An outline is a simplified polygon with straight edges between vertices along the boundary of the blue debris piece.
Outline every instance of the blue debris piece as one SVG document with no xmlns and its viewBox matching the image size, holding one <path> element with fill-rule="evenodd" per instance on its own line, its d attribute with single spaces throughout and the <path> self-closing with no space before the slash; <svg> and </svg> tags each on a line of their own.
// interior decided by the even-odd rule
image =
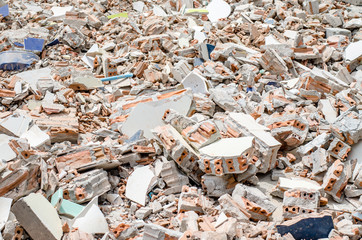
<svg viewBox="0 0 362 240">
<path fill-rule="evenodd" d="M 38 62 L 40 59 L 37 55 L 31 52 L 19 50 L 12 50 L 14 51 L 10 51 L 0 52 L 0 69 L 2 70 L 11 71 L 18 70 L 22 70 L 28 67 L 32 64 Z"/>
<path fill-rule="evenodd" d="M 54 40 L 46 45 L 46 47 L 53 46 L 58 44 L 61 42 L 57 39 Z"/>
<path fill-rule="evenodd" d="M 128 74 L 124 74 L 110 77 L 104 78 L 101 79 L 102 82 L 109 81 L 117 80 L 120 79 L 124 78 L 133 77 L 133 73 L 126 73 Z"/>
<path fill-rule="evenodd" d="M 308 239 L 309 240 L 316 240 L 322 238 L 327 238 L 330 232 L 334 227 L 332 217 L 328 215 L 318 217 L 307 217 L 302 219 L 298 221 L 294 220 L 287 221 L 280 225 L 277 225 L 276 227 L 278 231 L 282 236 L 286 234 L 291 233 L 296 240 Z"/>
<path fill-rule="evenodd" d="M 202 65 L 204 61 L 202 58 L 194 58 L 194 59 L 193 63 L 194 67 Z"/>
<path fill-rule="evenodd" d="M 24 46 L 24 44 L 18 42 L 14 42 L 14 44 L 16 47 L 20 47 L 23 48 Z"/>
<path fill-rule="evenodd" d="M 152 196 L 157 194 L 153 193 L 155 192 L 150 192 L 148 195 L 149 198 L 152 199 Z"/>
<path fill-rule="evenodd" d="M 215 46 L 210 44 L 206 44 L 206 45 L 208 52 L 209 57 L 211 60 L 211 55 L 210 57 L 211 52 L 215 49 Z"/>
<path fill-rule="evenodd" d="M 30 38 L 25 38 L 24 41 L 25 49 L 28 50 L 32 51 L 41 52 L 43 49 L 45 40 L 44 39 Z"/>
<path fill-rule="evenodd" d="M 352 214 L 352 218 L 357 222 L 362 222 L 362 213 L 360 212 L 355 212 L 353 213 Z"/>
<path fill-rule="evenodd" d="M 5 17 L 9 15 L 9 8 L 8 3 L 7 5 L 0 7 L 0 15 L 2 15 L 2 17 Z"/>
<path fill-rule="evenodd" d="M 138 130 L 135 134 L 128 139 L 126 140 L 125 141 L 126 144 L 130 144 L 139 140 L 143 138 L 144 138 L 144 131 L 142 130 Z"/>
<path fill-rule="evenodd" d="M 276 86 L 278 86 L 278 83 L 276 82 L 271 81 L 267 83 L 267 85 Z"/>
<path fill-rule="evenodd" d="M 254 91 L 253 87 L 247 87 L 246 91 L 247 93 L 250 92 Z"/>
</svg>

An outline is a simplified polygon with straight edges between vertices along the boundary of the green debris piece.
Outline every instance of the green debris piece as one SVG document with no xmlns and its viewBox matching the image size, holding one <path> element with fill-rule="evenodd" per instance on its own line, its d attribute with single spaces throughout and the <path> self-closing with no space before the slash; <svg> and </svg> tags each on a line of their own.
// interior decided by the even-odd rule
<svg viewBox="0 0 362 240">
<path fill-rule="evenodd" d="M 54 193 L 51 199 L 51 203 L 58 211 L 60 215 L 64 215 L 70 217 L 76 217 L 85 207 L 81 205 L 75 203 L 65 199 L 63 199 L 63 189 L 59 189 L 58 191 Z"/>
<path fill-rule="evenodd" d="M 209 13 L 207 9 L 199 9 L 193 8 L 189 8 L 185 10 L 186 15 L 188 12 L 189 14 L 196 13 L 208 14 Z"/>
<path fill-rule="evenodd" d="M 127 18 L 128 18 L 128 13 L 126 12 L 123 12 L 119 13 L 107 16 L 108 19 L 112 19 L 120 17 Z"/>
</svg>

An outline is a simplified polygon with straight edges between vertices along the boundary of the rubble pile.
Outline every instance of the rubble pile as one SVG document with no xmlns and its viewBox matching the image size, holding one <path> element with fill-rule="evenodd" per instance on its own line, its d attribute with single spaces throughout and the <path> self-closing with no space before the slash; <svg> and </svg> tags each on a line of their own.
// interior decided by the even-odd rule
<svg viewBox="0 0 362 240">
<path fill-rule="evenodd" d="M 0 0 L 0 239 L 68 240 L 115 239 L 153 240 L 230 239 L 361 239 L 362 232 L 362 2 L 358 0 L 284 0 L 175 0 L 121 1 L 107 0 L 73 1 L 38 0 L 28 1 Z"/>
</svg>

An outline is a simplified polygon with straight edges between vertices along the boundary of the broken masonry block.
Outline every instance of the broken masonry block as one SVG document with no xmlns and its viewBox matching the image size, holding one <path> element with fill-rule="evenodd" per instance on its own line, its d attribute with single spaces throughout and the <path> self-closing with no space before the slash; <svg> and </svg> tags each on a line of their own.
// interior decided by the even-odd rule
<svg viewBox="0 0 362 240">
<path fill-rule="evenodd" d="M 198 150 L 203 147 L 212 143 L 221 138 L 221 135 L 217 127 L 213 121 L 212 120 L 208 120 L 196 124 L 191 126 L 189 126 L 182 130 L 181 134 L 182 134 L 184 138 L 188 141 L 191 146 Z"/>
<path fill-rule="evenodd" d="M 165 123 L 169 124 L 173 127 L 180 133 L 185 129 L 188 127 L 195 125 L 197 122 L 188 117 L 185 116 L 172 109 L 167 109 L 169 110 L 166 110 L 162 118 L 162 119 Z"/>
<path fill-rule="evenodd" d="M 173 78 L 179 82 L 180 82 L 190 73 L 192 69 L 190 65 L 188 64 L 186 60 L 182 60 L 175 64 L 173 68 L 171 68 L 171 72 L 173 76 Z"/>
<path fill-rule="evenodd" d="M 86 167 L 89 165 L 93 167 L 95 164 L 114 159 L 109 149 L 99 145 L 94 146 L 83 147 L 76 149 L 64 154 L 64 153 L 56 158 L 55 159 L 55 164 L 59 172 L 66 168 L 78 170 Z"/>
<path fill-rule="evenodd" d="M 303 156 L 302 158 L 302 162 L 308 162 L 310 168 L 312 168 L 312 173 L 315 175 L 327 171 L 328 167 L 328 164 L 331 160 L 329 155 L 327 151 L 323 148 L 318 148 L 318 149 L 314 151 L 309 155 Z"/>
<path fill-rule="evenodd" d="M 288 72 L 288 67 L 284 60 L 278 54 L 274 49 L 268 48 L 259 60 L 260 65 L 266 70 L 269 70 L 271 73 L 276 74 L 283 74 L 287 72 Z"/>
<path fill-rule="evenodd" d="M 149 216 L 152 212 L 152 208 L 144 207 L 143 207 L 139 209 L 135 212 L 135 217 L 139 219 L 143 220 Z"/>
<path fill-rule="evenodd" d="M 37 164 L 30 164 L 25 167 L 19 168 L 0 178 L 0 197 L 7 197 L 16 200 L 22 197 L 27 195 L 32 192 L 36 192 L 39 188 L 39 184 L 38 180 L 41 174 L 40 170 L 40 166 Z"/>
<path fill-rule="evenodd" d="M 258 171 L 257 160 L 255 160 L 255 156 L 253 156 L 251 163 L 252 164 L 249 164 L 248 168 L 244 173 L 238 174 L 237 173 L 236 178 L 235 176 L 237 182 L 242 182 L 240 183 L 248 182 L 252 184 L 256 184 L 258 180 L 257 176 L 256 175 Z"/>
<path fill-rule="evenodd" d="M 272 189 L 271 194 L 271 195 L 282 198 L 284 197 L 284 192 L 288 190 L 298 188 L 302 185 L 304 189 L 307 189 L 311 191 L 320 191 L 322 190 L 322 186 L 317 182 L 313 180 L 311 180 L 307 178 L 298 177 L 294 177 L 288 178 L 279 176 L 279 178 L 277 179 L 273 178 L 278 181 L 277 185 Z"/>
<path fill-rule="evenodd" d="M 284 147 L 297 147 L 304 143 L 305 139 L 306 139 L 309 127 L 307 120 L 303 117 L 295 113 L 289 113 L 283 112 L 285 113 L 275 113 L 270 116 L 267 120 L 266 124 L 271 130 L 272 135 L 280 142 L 282 143 Z"/>
<path fill-rule="evenodd" d="M 313 101 L 314 103 L 318 103 L 322 96 L 323 95 L 319 92 L 315 90 L 310 90 L 300 89 L 300 95 L 306 99 L 309 100 Z"/>
<path fill-rule="evenodd" d="M 227 129 L 231 129 L 236 132 L 240 132 L 244 136 L 251 136 L 255 137 L 255 147 L 256 151 L 255 156 L 256 154 L 261 162 L 260 170 L 258 171 L 264 173 L 274 168 L 276 164 L 276 156 L 279 149 L 281 145 L 271 134 L 268 128 L 257 123 L 254 118 L 250 115 L 245 114 L 241 113 L 230 113 L 224 123 Z"/>
<path fill-rule="evenodd" d="M 221 176 L 225 174 L 237 174 L 245 172 L 248 168 L 248 166 L 251 162 L 254 151 L 254 146 L 255 144 L 254 137 L 242 137 L 240 138 L 224 138 L 219 140 L 200 149 L 199 148 L 200 154 L 199 166 L 201 170 L 207 174 Z"/>
<path fill-rule="evenodd" d="M 284 192 L 283 205 L 283 215 L 284 219 L 290 219 L 298 215 L 311 213 L 316 212 L 320 202 L 320 192 L 315 190 L 305 189 L 301 188 L 297 188 L 288 190 Z"/>
<path fill-rule="evenodd" d="M 345 90 L 343 91 L 342 91 L 337 94 L 336 95 L 335 102 L 334 106 L 341 111 L 344 112 L 353 107 L 357 106 L 357 102 L 358 100 L 352 95 L 354 94 L 350 92 L 352 91 Z"/>
<path fill-rule="evenodd" d="M 117 76 L 118 75 L 117 71 L 117 67 L 116 63 L 112 62 L 110 58 L 104 57 L 102 60 L 104 76 L 107 77 Z"/>
<path fill-rule="evenodd" d="M 194 46 L 190 46 L 192 47 L 180 49 L 176 49 L 174 52 L 174 54 L 180 57 L 187 58 L 195 58 L 197 54 L 197 50 Z M 181 82 L 182 80 L 185 76 L 179 81 Z M 192 71 L 192 68 L 191 69 Z"/>
<path fill-rule="evenodd" d="M 196 187 L 189 187 L 185 185 L 182 188 L 178 203 L 178 213 L 183 213 L 189 211 L 193 211 L 200 214 L 203 213 L 202 202 L 202 196 L 201 194 Z"/>
<path fill-rule="evenodd" d="M 226 111 L 228 111 L 232 112 L 236 110 L 237 111 L 241 111 L 241 107 L 233 97 L 226 91 L 222 89 L 217 88 L 219 89 L 213 88 L 215 89 L 210 89 L 210 94 L 211 92 L 210 98 L 220 107 Z"/>
<path fill-rule="evenodd" d="M 209 197 L 219 197 L 225 194 L 231 194 L 237 182 L 233 175 L 216 176 L 208 175 L 206 175 L 206 174 L 202 176 L 201 184 L 203 189 Z"/>
<path fill-rule="evenodd" d="M 327 193 L 332 196 L 335 201 L 340 202 L 342 201 L 342 197 L 343 191 L 346 186 L 348 182 L 348 178 L 345 167 L 344 163 L 342 163 L 338 158 L 329 168 L 323 179 L 323 182 L 322 187 L 326 193 Z"/>
<path fill-rule="evenodd" d="M 330 144 L 328 150 L 329 154 L 333 157 L 337 159 L 341 159 L 343 162 L 347 157 L 348 153 L 350 152 L 351 148 L 350 146 L 339 139 L 338 138 L 334 138 L 332 142 Z"/>
<path fill-rule="evenodd" d="M 316 137 L 311 141 L 299 147 L 297 151 L 298 152 L 300 156 L 304 156 L 310 154 L 315 151 L 322 148 L 326 148 L 332 136 L 331 134 L 323 133 Z"/>
<path fill-rule="evenodd" d="M 201 177 L 202 173 L 197 165 L 198 158 L 196 153 L 189 144 L 185 141 L 180 133 L 174 128 L 170 125 L 164 125 L 166 126 L 157 127 L 152 131 L 153 133 L 164 148 L 166 153 L 170 156 L 187 175 L 193 180 L 199 183 L 201 181 Z"/>
<path fill-rule="evenodd" d="M 344 188 L 344 193 L 346 197 L 350 198 L 354 197 L 358 197 L 362 195 L 362 189 L 354 185 L 347 185 L 345 189 Z M 356 182 L 355 183 L 356 185 Z"/>
<path fill-rule="evenodd" d="M 148 67 L 149 66 L 147 62 L 136 62 L 135 67 L 134 65 L 135 69 L 133 72 L 133 73 L 136 77 L 141 78 L 143 76 L 144 72 Z"/>
<path fill-rule="evenodd" d="M 167 162 L 162 165 L 161 176 L 162 178 L 170 189 L 166 189 L 165 192 L 172 194 L 181 192 L 182 188 L 182 186 L 186 185 L 190 182 L 189 181 L 188 177 L 182 174 L 177 167 L 175 162 L 174 161 L 171 161 Z"/>
<path fill-rule="evenodd" d="M 147 19 L 147 20 L 143 22 L 143 26 L 142 27 L 144 35 L 148 36 L 149 35 L 157 35 L 162 33 L 165 31 L 166 27 L 165 21 L 160 17 L 156 16 L 152 16 L 148 18 Z"/>
<path fill-rule="evenodd" d="M 333 95 L 335 95 L 340 92 L 348 88 L 348 84 L 345 83 L 334 76 L 328 72 L 323 70 L 316 67 L 314 67 L 310 72 L 301 78 L 301 80 L 299 84 L 299 89 L 311 90 L 315 90 L 322 93 L 322 94 L 329 93 Z"/>
<path fill-rule="evenodd" d="M 192 109 L 194 109 L 194 111 L 201 113 L 208 116 L 213 116 L 215 111 L 215 104 L 211 99 L 200 94 L 194 94 L 193 97 L 193 104 L 191 108 Z"/>
<path fill-rule="evenodd" d="M 65 141 L 69 141 L 73 143 L 77 143 L 79 134 L 79 126 L 78 119 L 76 115 L 77 110 L 74 108 L 68 108 L 69 113 L 64 113 L 48 115 L 43 114 L 39 116 L 33 118 L 41 130 L 46 130 L 50 137 L 51 143 L 61 142 Z"/>
<path fill-rule="evenodd" d="M 228 194 L 223 194 L 218 200 L 219 203 L 221 207 L 221 211 L 227 216 L 235 218 L 242 221 L 249 220 L 251 216 L 251 214 L 242 206 L 237 202 Z"/>
<path fill-rule="evenodd" d="M 284 235 L 289 233 L 293 236 L 295 240 L 310 239 L 316 240 L 323 238 L 328 238 L 329 232 L 335 228 L 333 223 L 332 216 L 325 214 L 317 214 L 315 213 L 307 216 L 300 216 L 296 217 L 291 220 L 286 221 L 279 225 L 275 225 L 279 234 Z"/>
<path fill-rule="evenodd" d="M 91 200 L 96 196 L 101 195 L 105 193 L 111 189 L 111 186 L 108 180 L 108 176 L 106 171 L 100 169 L 97 169 L 81 174 L 73 179 L 68 183 L 61 183 L 60 186 L 63 190 L 63 198 L 74 202 L 80 204 Z"/>
<path fill-rule="evenodd" d="M 177 240 L 181 238 L 183 234 L 180 232 L 165 228 L 159 225 L 151 223 L 149 223 L 145 225 L 144 229 L 143 240 Z"/>
<path fill-rule="evenodd" d="M 317 0 L 305 0 L 303 4 L 305 9 L 307 10 L 308 14 L 314 15 L 319 13 L 319 1 Z"/>
<path fill-rule="evenodd" d="M 15 214 L 16 218 L 26 231 L 33 239 L 46 240 L 60 240 L 63 234 L 62 225 L 61 221 L 55 209 L 46 198 L 39 193 L 35 194 L 33 193 L 19 200 L 12 206 L 12 212 Z"/>
<path fill-rule="evenodd" d="M 338 117 L 332 125 L 331 129 L 334 136 L 340 139 L 350 145 L 354 145 L 353 144 L 358 142 L 362 137 L 362 120 L 361 116 L 357 111 L 356 107 L 352 107 L 340 115 Z"/>
<path fill-rule="evenodd" d="M 68 26 L 64 28 L 64 29 L 62 32 L 62 37 L 61 35 L 62 41 L 63 41 L 68 45 L 74 49 L 75 49 L 81 46 L 84 42 L 85 41 L 84 36 L 77 28 L 71 28 Z"/>
<path fill-rule="evenodd" d="M 237 184 L 232 194 L 232 198 L 239 204 L 244 208 L 245 208 L 250 215 L 250 219 L 256 221 L 264 220 L 268 220 L 269 218 L 276 208 L 267 196 L 257 188 L 251 187 L 241 184 Z"/>
</svg>

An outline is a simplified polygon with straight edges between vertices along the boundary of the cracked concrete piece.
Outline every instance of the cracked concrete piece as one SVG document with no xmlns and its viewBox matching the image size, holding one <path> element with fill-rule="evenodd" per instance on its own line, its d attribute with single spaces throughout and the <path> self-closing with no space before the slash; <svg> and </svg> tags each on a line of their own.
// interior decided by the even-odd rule
<svg viewBox="0 0 362 240">
<path fill-rule="evenodd" d="M 48 200 L 40 194 L 31 193 L 27 196 L 17 201 L 12 207 L 12 212 L 15 214 L 16 218 L 19 222 L 33 239 L 46 240 L 60 240 L 63 234 L 62 225 L 61 221 L 56 211 Z"/>
</svg>

